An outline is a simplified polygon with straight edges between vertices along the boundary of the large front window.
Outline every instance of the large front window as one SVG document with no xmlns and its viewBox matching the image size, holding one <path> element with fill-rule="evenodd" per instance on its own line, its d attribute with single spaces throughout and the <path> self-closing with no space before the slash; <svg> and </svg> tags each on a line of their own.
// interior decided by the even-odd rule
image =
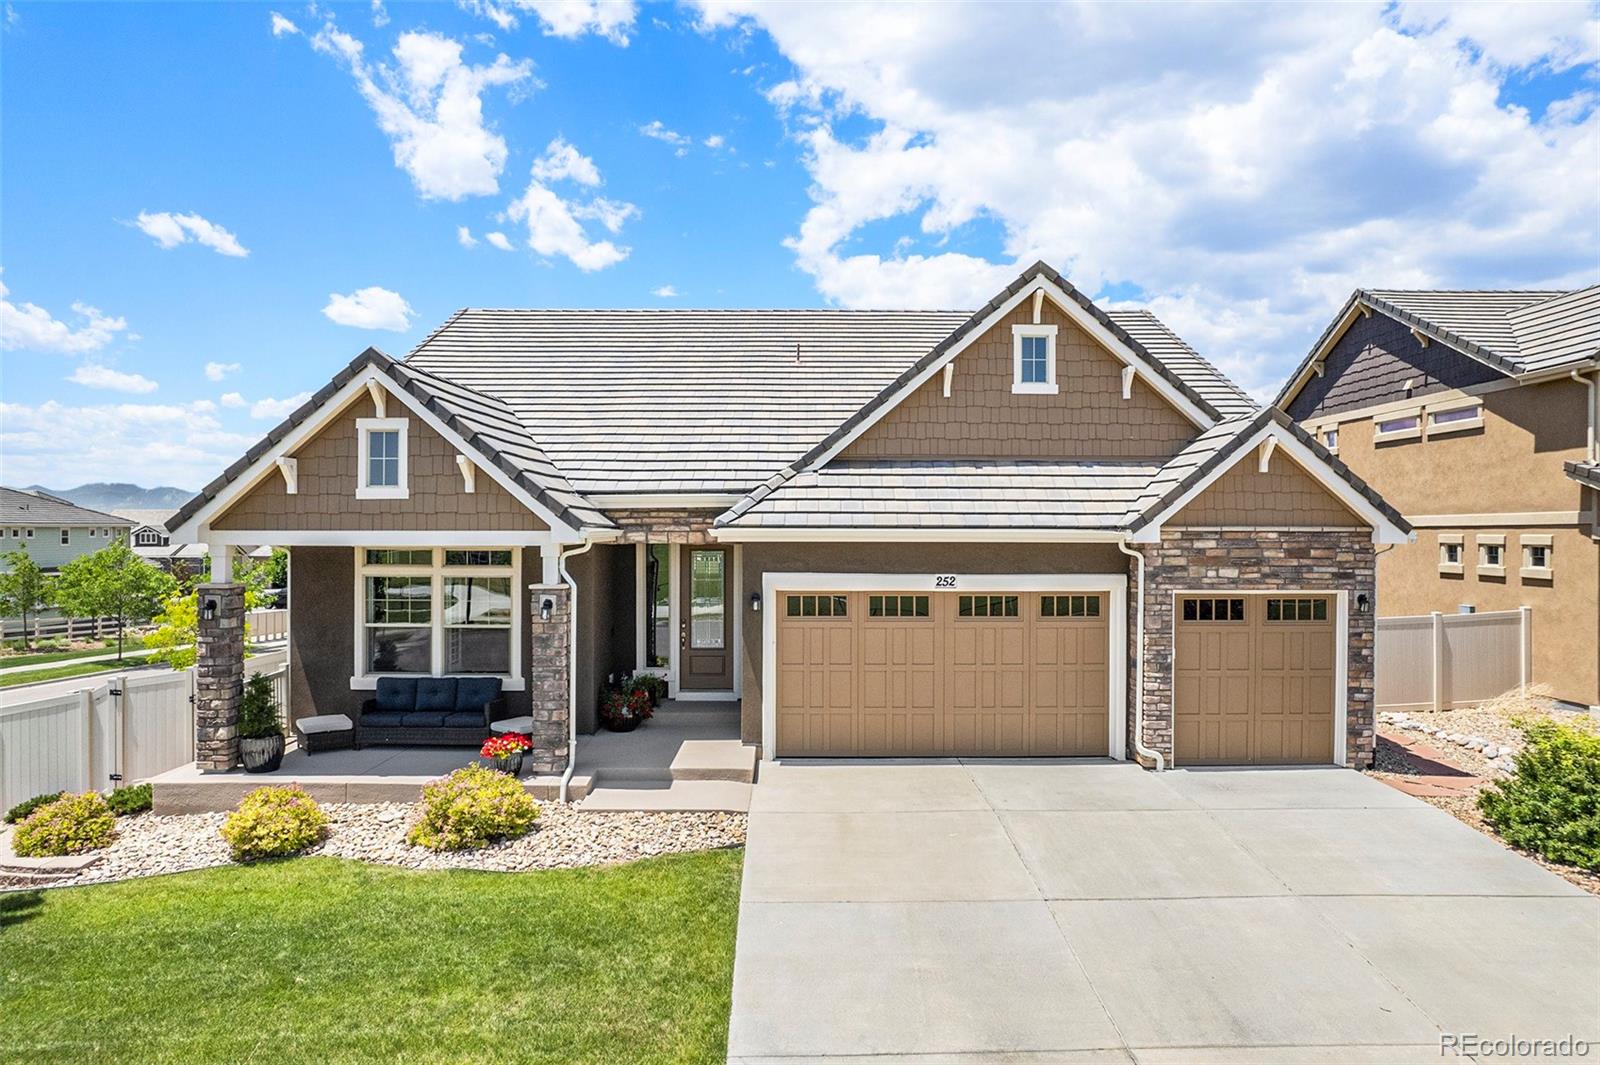
<svg viewBox="0 0 1600 1065">
<path fill-rule="evenodd" d="M 367 674 L 490 674 L 508 676 L 514 674 L 514 625 L 518 615 L 514 551 L 501 549 L 371 549 L 362 551 L 363 626 L 362 671 Z"/>
</svg>

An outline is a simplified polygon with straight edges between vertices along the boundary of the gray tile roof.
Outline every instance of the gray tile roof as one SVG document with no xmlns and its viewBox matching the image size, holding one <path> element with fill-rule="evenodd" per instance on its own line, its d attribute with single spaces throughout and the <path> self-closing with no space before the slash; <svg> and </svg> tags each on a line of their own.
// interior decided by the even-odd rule
<svg viewBox="0 0 1600 1065">
<path fill-rule="evenodd" d="M 295 428 L 309 418 L 366 367 L 375 366 L 420 402 L 520 487 L 575 528 L 615 528 L 610 519 L 572 489 L 565 477 L 548 459 L 503 402 L 416 367 L 405 366 L 374 348 L 368 348 L 302 405 L 166 521 L 169 531 L 178 528 Z"/>
<path fill-rule="evenodd" d="M 502 398 L 581 493 L 676 492 L 737 493 L 808 457 L 888 400 L 917 373 L 1035 276 L 1045 273 L 1202 408 L 1215 413 L 1253 410 L 1254 402 L 1147 311 L 1101 311 L 1046 265 L 1038 263 L 981 311 L 729 310 L 462 310 L 414 349 L 404 363 Z"/>
<path fill-rule="evenodd" d="M 1566 475 L 1570 478 L 1588 487 L 1600 490 L 1600 462 L 1565 462 L 1564 467 Z"/>
<path fill-rule="evenodd" d="M 118 516 L 78 506 L 64 499 L 42 493 L 32 493 L 0 486 L 0 524 L 44 526 L 89 526 L 102 525 L 121 528 L 131 527 L 131 521 Z"/>
<path fill-rule="evenodd" d="M 1154 465 L 1109 463 L 958 461 L 889 461 L 835 461 L 820 469 L 777 477 L 718 519 L 719 526 L 735 525 L 741 529 L 862 529 L 959 530 L 996 529 L 1104 530 L 1123 526 L 1130 506 L 1161 467 Z"/>
</svg>

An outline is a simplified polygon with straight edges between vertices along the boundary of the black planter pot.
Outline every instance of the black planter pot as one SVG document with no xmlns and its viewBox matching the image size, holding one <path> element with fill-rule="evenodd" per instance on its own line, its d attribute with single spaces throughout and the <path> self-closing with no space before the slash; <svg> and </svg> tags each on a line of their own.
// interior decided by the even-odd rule
<svg viewBox="0 0 1600 1065">
<path fill-rule="evenodd" d="M 626 718 L 618 717 L 610 717 L 602 719 L 602 723 L 607 730 L 615 732 L 630 732 L 637 729 L 643 719 L 635 716 Z"/>
<path fill-rule="evenodd" d="M 245 771 L 253 773 L 262 773 L 275 771 L 280 767 L 285 749 L 285 740 L 282 734 L 259 738 L 240 738 L 239 743 L 240 755 Z"/>
</svg>

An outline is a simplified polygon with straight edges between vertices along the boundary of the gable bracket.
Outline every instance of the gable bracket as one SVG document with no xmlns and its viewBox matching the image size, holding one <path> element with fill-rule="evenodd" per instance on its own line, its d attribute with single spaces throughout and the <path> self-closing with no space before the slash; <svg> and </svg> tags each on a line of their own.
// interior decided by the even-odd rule
<svg viewBox="0 0 1600 1065">
<path fill-rule="evenodd" d="M 1258 450 L 1258 472 L 1264 474 L 1269 472 L 1272 455 L 1276 449 L 1278 441 L 1275 436 L 1267 436 L 1260 444 Z"/>
<path fill-rule="evenodd" d="M 458 453 L 454 458 L 463 480 L 463 491 L 468 494 L 475 494 L 475 483 L 476 465 L 466 455 Z"/>
<path fill-rule="evenodd" d="M 286 494 L 292 495 L 297 494 L 297 459 L 292 457 L 279 457 L 276 461 L 276 465 L 284 481 Z"/>
<path fill-rule="evenodd" d="M 1121 371 L 1121 392 L 1123 400 L 1130 400 L 1133 383 L 1137 372 L 1136 367 L 1130 364 L 1123 367 Z"/>
<path fill-rule="evenodd" d="M 952 381 L 955 364 L 954 359 L 943 366 L 943 384 L 942 389 L 944 398 L 950 398 L 952 393 Z"/>
<path fill-rule="evenodd" d="M 1427 348 L 1430 343 L 1430 337 L 1415 327 L 1410 327 L 1410 333 L 1422 348 Z"/>
<path fill-rule="evenodd" d="M 387 391 L 380 385 L 376 379 L 369 378 L 366 383 L 366 387 L 375 409 L 375 416 L 379 418 L 387 417 L 386 409 Z"/>
<path fill-rule="evenodd" d="M 1032 322 L 1036 325 L 1041 323 L 1042 309 L 1043 299 L 1045 294 L 1043 288 L 1039 288 L 1033 293 L 1032 310 Z"/>
</svg>

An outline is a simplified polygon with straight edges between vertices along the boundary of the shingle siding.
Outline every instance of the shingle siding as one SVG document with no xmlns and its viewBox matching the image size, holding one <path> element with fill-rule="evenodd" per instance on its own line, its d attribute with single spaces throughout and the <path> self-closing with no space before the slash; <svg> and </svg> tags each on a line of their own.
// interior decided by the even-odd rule
<svg viewBox="0 0 1600 1065">
<path fill-rule="evenodd" d="M 1327 356 L 1322 377 L 1312 376 L 1290 403 L 1286 412 L 1299 421 L 1383 403 L 1507 379 L 1505 375 L 1436 341 L 1424 348 L 1406 325 L 1377 312 L 1368 317 L 1357 318 Z M 1414 386 L 1408 393 L 1405 386 L 1409 380 Z"/>
<path fill-rule="evenodd" d="M 1285 454 L 1273 455 L 1268 472 L 1261 473 L 1253 455 L 1241 459 L 1165 524 L 1169 527 L 1230 528 L 1283 528 L 1366 527 L 1366 523 L 1337 500 L 1318 481 Z"/>
</svg>

